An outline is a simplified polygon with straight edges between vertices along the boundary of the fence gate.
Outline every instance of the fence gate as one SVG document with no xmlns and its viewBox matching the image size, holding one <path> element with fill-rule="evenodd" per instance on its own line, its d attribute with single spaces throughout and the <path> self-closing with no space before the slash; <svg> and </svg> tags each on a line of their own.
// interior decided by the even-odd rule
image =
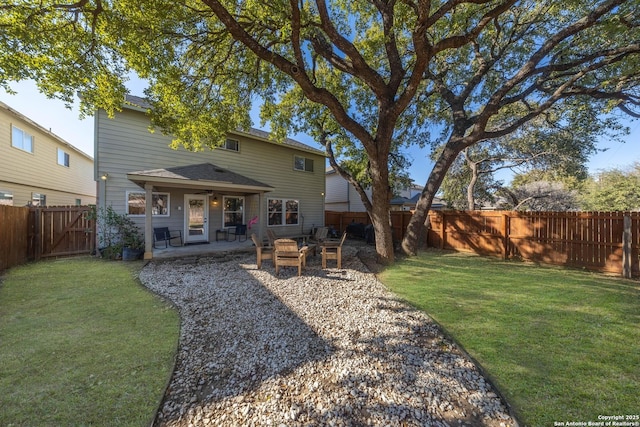
<svg viewBox="0 0 640 427">
<path fill-rule="evenodd" d="M 34 260 L 46 257 L 66 256 L 73 255 L 88 254 L 95 250 L 95 220 L 89 219 L 92 208 L 88 206 L 64 206 L 60 207 L 31 208 L 31 216 L 32 246 L 30 251 Z"/>
</svg>

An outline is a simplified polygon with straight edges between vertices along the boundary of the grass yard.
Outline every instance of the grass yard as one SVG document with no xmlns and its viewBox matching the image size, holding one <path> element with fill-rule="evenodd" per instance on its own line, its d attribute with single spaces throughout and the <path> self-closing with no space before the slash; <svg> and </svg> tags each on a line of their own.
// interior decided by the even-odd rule
<svg viewBox="0 0 640 427">
<path fill-rule="evenodd" d="M 0 421 L 1 426 L 58 426 L 89 425 L 147 426 L 152 420 L 172 371 L 179 334 L 179 317 L 173 308 L 143 288 L 136 278 L 142 262 L 122 263 L 82 257 L 35 263 L 11 269 L 4 276 L 0 285 Z"/>
<path fill-rule="evenodd" d="M 511 404 L 520 420 L 525 426 L 553 426 L 555 422 L 597 422 L 599 415 L 640 415 L 640 288 L 638 282 L 613 278 L 581 271 L 541 266 L 450 252 L 426 251 L 415 257 L 402 260 L 381 274 L 382 281 L 399 296 L 429 314 L 477 361 Z"/>
</svg>

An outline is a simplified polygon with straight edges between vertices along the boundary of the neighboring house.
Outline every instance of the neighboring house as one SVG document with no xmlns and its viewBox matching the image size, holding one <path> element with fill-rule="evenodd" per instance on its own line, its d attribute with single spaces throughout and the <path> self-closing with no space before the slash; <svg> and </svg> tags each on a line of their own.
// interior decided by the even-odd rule
<svg viewBox="0 0 640 427">
<path fill-rule="evenodd" d="M 181 230 L 185 243 L 211 242 L 225 236 L 225 230 L 234 230 L 237 225 L 248 225 L 247 234 L 255 233 L 262 238 L 268 226 L 278 235 L 309 234 L 313 226 L 324 225 L 323 197 L 325 190 L 324 169 L 325 157 L 322 151 L 290 139 L 280 143 L 269 140 L 266 132 L 253 129 L 249 132 L 231 132 L 221 147 L 197 152 L 192 152 L 182 148 L 175 150 L 169 147 L 172 137 L 149 131 L 150 120 L 146 113 L 149 105 L 141 98 L 127 95 L 123 110 L 110 119 L 104 110 L 96 111 L 95 178 L 99 180 L 98 207 L 112 206 L 116 212 L 128 214 L 145 233 L 145 258 L 152 258 L 152 231 L 154 227 L 168 227 L 172 230 Z"/>
<path fill-rule="evenodd" d="M 326 187 L 325 210 L 339 212 L 365 212 L 366 210 L 359 194 L 354 187 L 331 168 L 326 168 Z M 414 209 L 423 187 L 414 184 L 409 187 L 397 190 L 398 195 L 390 201 L 390 209 L 408 211 Z M 433 199 L 432 209 L 443 209 L 443 202 L 437 197 Z M 365 192 L 371 199 L 371 189 L 367 188 Z"/>
<path fill-rule="evenodd" d="M 325 210 L 339 212 L 364 212 L 366 210 L 359 194 L 351 184 L 336 172 L 332 167 L 326 168 L 326 185 Z M 371 199 L 371 190 L 366 188 L 365 192 Z"/>
<path fill-rule="evenodd" d="M 84 205 L 96 203 L 96 184 L 93 177 L 93 159 L 56 135 L 0 101 L 0 204 L 18 206 L 32 205 L 37 206 Z"/>
</svg>

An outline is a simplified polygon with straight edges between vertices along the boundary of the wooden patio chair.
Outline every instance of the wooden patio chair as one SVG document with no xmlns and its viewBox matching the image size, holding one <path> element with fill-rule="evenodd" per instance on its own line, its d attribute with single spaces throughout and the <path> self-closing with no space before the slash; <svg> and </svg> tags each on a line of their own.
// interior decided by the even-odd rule
<svg viewBox="0 0 640 427">
<path fill-rule="evenodd" d="M 321 249 L 322 261 L 322 268 L 325 269 L 327 264 L 327 260 L 337 260 L 337 268 L 340 269 L 341 267 L 341 250 L 343 245 L 346 238 L 347 233 L 345 232 L 342 237 L 339 241 L 326 241 L 321 244 L 322 250 Z"/>
<path fill-rule="evenodd" d="M 274 258 L 274 251 L 273 247 L 263 245 L 255 233 L 251 233 L 251 238 L 256 248 L 257 264 L 257 268 L 260 269 L 262 264 L 262 260 L 271 260 L 275 265 Z"/>
<path fill-rule="evenodd" d="M 321 244 L 326 238 L 327 240 L 328 231 L 328 227 L 319 227 L 310 239 L 309 238 L 310 243 Z"/>
<path fill-rule="evenodd" d="M 268 241 L 270 246 L 273 247 L 274 245 L 275 240 L 279 239 L 278 238 L 273 230 L 269 229 L 267 229 L 266 232 Z"/>
<path fill-rule="evenodd" d="M 274 249 L 275 253 L 274 260 L 276 276 L 279 274 L 279 268 L 285 266 L 298 266 L 298 276 L 301 276 L 302 267 L 305 262 L 305 254 L 298 249 L 298 245 L 296 241 L 291 239 L 276 239 L 274 242 Z"/>
</svg>

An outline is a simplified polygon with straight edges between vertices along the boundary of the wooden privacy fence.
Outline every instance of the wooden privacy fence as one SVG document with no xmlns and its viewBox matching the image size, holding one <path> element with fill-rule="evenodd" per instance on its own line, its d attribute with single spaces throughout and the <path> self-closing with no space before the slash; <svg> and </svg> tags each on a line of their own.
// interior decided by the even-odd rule
<svg viewBox="0 0 640 427">
<path fill-rule="evenodd" d="M 91 206 L 26 207 L 0 206 L 0 271 L 28 261 L 49 257 L 66 256 L 88 254 L 95 250 L 95 221 L 89 218 L 92 210 Z"/>
<path fill-rule="evenodd" d="M 640 212 L 522 212 L 500 211 L 430 211 L 429 216 L 428 246 L 454 250 L 474 252 L 483 255 L 499 256 L 505 259 L 516 258 L 537 262 L 583 268 L 597 271 L 621 274 L 626 277 L 640 276 L 639 256 L 640 238 Z"/>
<path fill-rule="evenodd" d="M 371 224 L 370 218 L 366 212 L 345 212 L 325 211 L 325 226 L 332 227 L 340 233 L 344 232 L 349 224 L 356 223 L 361 223 L 367 225 Z M 406 231 L 406 228 L 411 218 L 412 214 L 410 211 L 391 211 L 390 216 L 392 227 L 394 241 L 398 242 L 403 239 Z"/>
</svg>

